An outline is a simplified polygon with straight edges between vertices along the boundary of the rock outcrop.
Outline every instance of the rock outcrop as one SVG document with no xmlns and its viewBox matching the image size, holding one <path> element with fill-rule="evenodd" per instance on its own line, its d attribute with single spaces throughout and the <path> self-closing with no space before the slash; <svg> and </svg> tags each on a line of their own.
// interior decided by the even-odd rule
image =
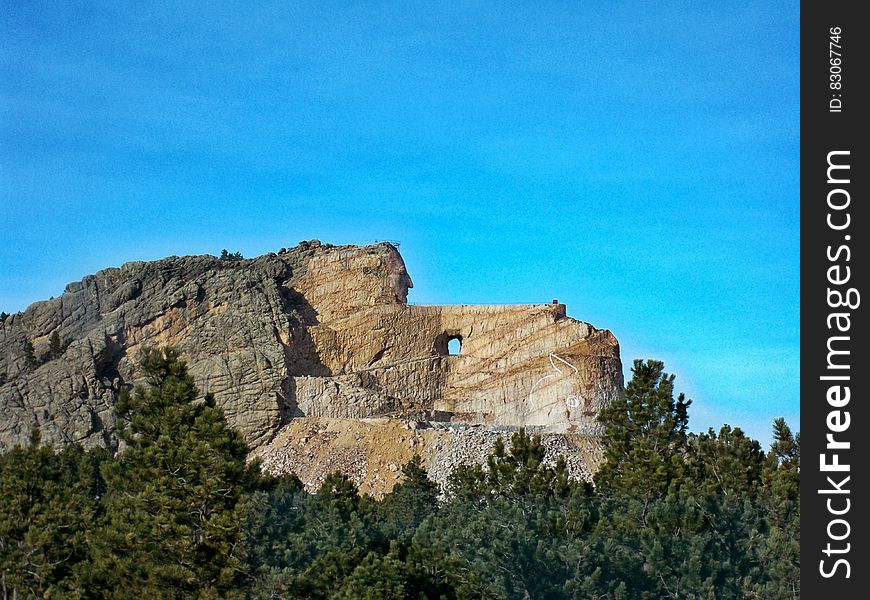
<svg viewBox="0 0 870 600">
<path fill-rule="evenodd" d="M 56 445 L 72 442 L 117 447 L 114 405 L 122 388 L 138 382 L 137 359 L 143 346 L 174 345 L 182 352 L 202 393 L 213 393 L 230 421 L 254 448 L 265 446 L 296 418 L 355 419 L 378 417 L 421 421 L 533 427 L 541 431 L 593 435 L 599 432 L 596 414 L 624 390 L 618 344 L 613 334 L 567 316 L 564 304 L 489 306 L 419 306 L 406 303 L 411 281 L 398 250 L 388 242 L 369 246 L 332 246 L 313 241 L 250 260 L 223 260 L 210 256 L 173 257 L 151 262 L 134 262 L 104 270 L 68 285 L 63 296 L 35 304 L 0 323 L 0 450 L 27 441 L 33 427 L 40 430 L 43 441 Z M 451 339 L 462 344 L 458 354 L 449 353 Z"/>
</svg>

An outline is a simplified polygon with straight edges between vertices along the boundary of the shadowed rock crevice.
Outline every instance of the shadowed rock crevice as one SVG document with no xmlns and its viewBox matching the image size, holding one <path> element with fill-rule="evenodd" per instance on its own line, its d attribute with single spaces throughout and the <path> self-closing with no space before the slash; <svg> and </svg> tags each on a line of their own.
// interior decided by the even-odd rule
<svg viewBox="0 0 870 600">
<path fill-rule="evenodd" d="M 323 363 L 320 357 L 317 346 L 312 337 L 310 328 L 303 326 L 294 326 L 284 334 L 275 330 L 276 339 L 283 349 L 283 357 L 284 369 L 289 377 L 307 375 L 328 377 L 334 373 Z"/>
<path fill-rule="evenodd" d="M 304 416 L 304 414 L 299 408 L 296 399 L 296 383 L 294 377 L 287 377 L 281 391 L 277 395 L 277 400 L 280 422 L 279 427 L 282 427 L 295 418 Z"/>
<path fill-rule="evenodd" d="M 294 289 L 282 284 L 278 289 L 281 296 L 284 302 L 283 306 L 287 312 L 293 314 L 292 319 L 302 326 L 313 326 L 318 324 L 317 314 L 313 307 L 310 305 L 302 294 Z"/>
</svg>

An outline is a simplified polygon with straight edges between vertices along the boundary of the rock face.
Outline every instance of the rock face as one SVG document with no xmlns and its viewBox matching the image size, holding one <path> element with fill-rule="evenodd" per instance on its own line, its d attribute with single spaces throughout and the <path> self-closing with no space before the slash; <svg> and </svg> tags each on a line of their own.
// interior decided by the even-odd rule
<svg viewBox="0 0 870 600">
<path fill-rule="evenodd" d="M 397 248 L 386 243 L 369 246 L 330 246 L 315 241 L 249 260 L 220 260 L 211 256 L 174 257 L 152 262 L 136 262 L 105 270 L 69 285 L 61 297 L 35 304 L 0 323 L 0 450 L 26 441 L 35 426 L 47 443 L 116 446 L 114 405 L 121 388 L 138 382 L 137 357 L 144 346 L 175 345 L 183 354 L 201 391 L 213 393 L 230 421 L 255 449 L 267 444 L 296 418 L 351 419 L 385 416 L 408 420 L 534 427 L 542 431 L 593 434 L 600 432 L 595 417 L 601 408 L 624 392 L 618 344 L 612 333 L 570 318 L 562 304 L 494 306 L 422 306 L 406 304 L 411 281 Z M 462 343 L 458 355 L 448 353 L 451 339 Z"/>
</svg>

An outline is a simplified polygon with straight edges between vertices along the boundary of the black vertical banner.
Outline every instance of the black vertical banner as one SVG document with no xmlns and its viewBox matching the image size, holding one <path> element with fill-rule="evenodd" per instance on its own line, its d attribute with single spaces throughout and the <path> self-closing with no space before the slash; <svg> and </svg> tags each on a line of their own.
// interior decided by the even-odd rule
<svg viewBox="0 0 870 600">
<path fill-rule="evenodd" d="M 866 523 L 870 506 L 870 388 L 865 357 L 870 338 L 867 327 L 870 293 L 866 283 L 870 261 L 866 250 L 870 227 L 867 190 L 868 168 L 867 135 L 868 101 L 866 80 L 870 71 L 868 44 L 870 24 L 858 14 L 859 2 L 831 2 L 801 3 L 801 448 L 801 591 L 804 598 L 859 599 L 870 595 L 870 532 Z"/>
</svg>

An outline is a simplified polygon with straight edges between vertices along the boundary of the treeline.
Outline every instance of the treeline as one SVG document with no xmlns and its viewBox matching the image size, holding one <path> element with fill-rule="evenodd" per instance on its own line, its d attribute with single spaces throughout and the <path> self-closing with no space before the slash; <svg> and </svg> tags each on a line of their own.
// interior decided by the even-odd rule
<svg viewBox="0 0 870 600">
<path fill-rule="evenodd" d="M 756 598 L 770 600 L 799 597 L 799 440 L 780 419 L 775 424 L 775 443 L 768 454 L 735 427 L 699 435 L 686 434 L 688 401 L 673 394 L 673 377 L 664 373 L 662 363 L 636 361 L 624 401 L 612 405 L 604 414 L 606 461 L 592 485 L 568 479 L 565 462 L 545 466 L 541 441 L 521 431 L 512 436 L 509 447 L 497 442 L 485 466 L 457 467 L 443 496 L 416 458 L 403 467 L 404 480 L 380 501 L 360 494 L 353 483 L 338 473 L 329 476 L 316 494 L 308 494 L 295 476 L 275 478 L 261 474 L 257 462 L 246 463 L 247 448 L 209 396 L 203 403 L 175 350 L 147 350 L 142 365 L 150 384 L 123 395 L 117 406 L 123 450 L 115 457 L 105 450 L 85 451 L 74 445 L 55 453 L 34 439 L 28 448 L 15 448 L 0 458 L 0 590 L 5 598 L 266 598 L 347 599 L 566 599 Z"/>
</svg>

